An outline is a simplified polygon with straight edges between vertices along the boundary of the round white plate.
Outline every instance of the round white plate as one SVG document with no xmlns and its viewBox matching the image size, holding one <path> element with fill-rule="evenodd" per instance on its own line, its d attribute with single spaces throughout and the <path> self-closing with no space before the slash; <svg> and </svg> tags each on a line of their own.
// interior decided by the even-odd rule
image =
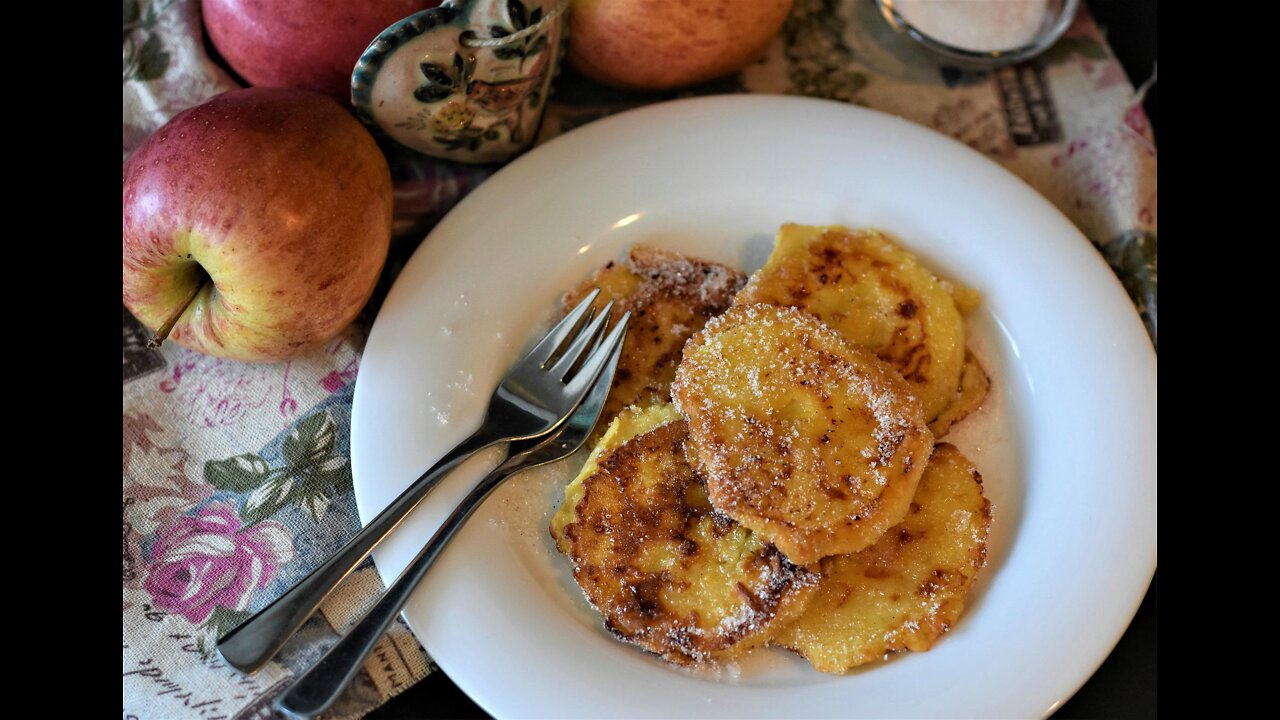
<svg viewBox="0 0 1280 720">
<path fill-rule="evenodd" d="M 546 524 L 574 467 L 569 462 L 512 479 L 480 509 L 449 547 L 404 611 L 409 623 L 431 656 L 467 694 L 496 717 L 1029 716 L 1049 714 L 1086 681 L 1119 639 L 1148 587 L 1156 562 L 1155 353 L 1123 288 L 1090 244 L 1054 207 L 1013 175 L 959 143 L 903 120 L 844 104 L 786 97 L 726 96 L 651 106 L 593 123 L 540 147 L 503 169 L 467 197 L 424 241 L 391 290 L 369 337 L 356 385 L 352 424 L 352 460 L 359 513 L 365 522 L 478 423 L 488 395 L 510 363 L 553 317 L 561 293 L 639 241 L 755 270 L 764 261 L 780 223 L 876 226 L 894 234 L 939 272 L 982 290 L 985 304 L 970 321 L 970 341 L 995 381 L 987 405 L 948 436 L 981 468 L 995 512 L 987 566 L 960 622 L 927 653 L 906 653 L 844 676 L 820 674 L 792 654 L 769 648 L 717 673 L 680 671 L 608 635 L 547 536 Z M 492 450 L 456 471 L 374 554 L 386 581 L 394 579 L 466 489 L 494 460 Z"/>
</svg>

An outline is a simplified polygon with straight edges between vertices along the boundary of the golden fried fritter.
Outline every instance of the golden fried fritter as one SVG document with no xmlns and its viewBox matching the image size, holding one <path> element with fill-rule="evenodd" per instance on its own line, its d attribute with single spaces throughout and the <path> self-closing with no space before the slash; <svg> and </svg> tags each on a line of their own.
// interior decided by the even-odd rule
<svg viewBox="0 0 1280 720">
<path fill-rule="evenodd" d="M 960 421 L 979 408 L 985 400 L 990 388 L 990 379 L 975 356 L 970 352 L 966 352 L 966 358 L 958 391 L 944 411 L 928 425 L 936 438 L 942 438 L 955 423 Z"/>
<path fill-rule="evenodd" d="M 730 659 L 770 639 L 778 629 L 798 617 L 815 591 L 818 575 L 789 562 L 777 549 L 711 508 L 703 481 L 686 457 L 687 422 L 681 419 L 667 422 L 599 454 L 596 469 L 583 479 L 574 512 L 560 530 L 561 542 L 573 562 L 575 578 L 614 635 L 679 664 Z"/>
<path fill-rule="evenodd" d="M 794 562 L 806 565 L 826 556 L 855 552 L 868 546 L 905 516 L 934 443 L 919 402 L 894 368 L 845 341 L 840 335 L 805 312 L 773 305 L 738 305 L 713 320 L 687 344 L 671 392 L 678 409 L 688 420 L 697 462 L 706 476 L 711 502 L 717 509 L 778 546 Z"/>
<path fill-rule="evenodd" d="M 981 305 L 983 295 L 977 290 L 954 281 L 940 280 L 940 283 L 947 291 L 955 303 L 957 309 L 963 316 L 968 317 Z"/>
<path fill-rule="evenodd" d="M 566 553 L 568 549 L 563 538 L 562 528 L 576 518 L 576 507 L 582 496 L 584 480 L 596 472 L 600 458 L 634 437 L 645 433 L 659 426 L 682 418 L 670 402 L 646 407 L 631 406 L 624 409 L 608 424 L 607 429 L 594 446 L 578 475 L 565 488 L 564 499 L 551 521 L 549 531 L 561 553 Z"/>
<path fill-rule="evenodd" d="M 857 346 L 868 350 L 897 369 L 920 399 L 927 419 L 935 419 L 952 401 L 960 382 L 965 352 L 965 330 L 963 318 L 949 289 L 954 289 L 968 307 L 978 301 L 974 292 L 944 284 L 910 254 L 878 232 L 833 226 L 820 227 L 786 224 L 781 227 L 770 259 L 735 298 L 735 305 L 765 303 L 798 308 L 814 315 Z"/>
<path fill-rule="evenodd" d="M 610 262 L 563 298 L 565 310 L 573 308 L 596 286 L 601 290 L 596 307 L 615 299 L 615 317 L 629 310 L 632 315 L 612 388 L 600 415 L 601 421 L 590 440 L 597 439 L 609 421 L 627 406 L 670 402 L 669 388 L 685 342 L 711 318 L 728 308 L 734 295 L 746 280 L 745 275 L 727 266 L 686 257 L 673 252 L 637 245 L 632 248 L 626 264 Z"/>
<path fill-rule="evenodd" d="M 818 595 L 799 619 L 781 632 L 773 642 L 797 651 L 821 671 L 841 674 L 856 666 L 881 659 L 887 653 L 902 650 L 925 651 L 957 622 L 978 570 L 985 564 L 987 535 L 991 519 L 990 504 L 983 495 L 980 474 L 954 446 L 944 443 L 937 445 L 906 518 L 872 546 L 858 553 L 822 560 L 823 579 Z"/>
</svg>

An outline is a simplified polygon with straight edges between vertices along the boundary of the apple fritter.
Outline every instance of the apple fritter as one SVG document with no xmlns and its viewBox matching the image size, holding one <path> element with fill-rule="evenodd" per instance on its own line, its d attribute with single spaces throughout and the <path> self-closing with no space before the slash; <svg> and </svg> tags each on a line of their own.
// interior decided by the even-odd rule
<svg viewBox="0 0 1280 720">
<path fill-rule="evenodd" d="M 944 411 L 928 425 L 936 438 L 944 436 L 954 424 L 962 420 L 981 406 L 990 390 L 990 379 L 975 356 L 970 352 L 966 352 L 966 360 L 962 373 L 958 391 Z"/>
<path fill-rule="evenodd" d="M 940 280 L 941 284 L 951 296 L 958 310 L 963 316 L 968 317 L 982 304 L 982 294 L 978 290 L 950 280 Z"/>
<path fill-rule="evenodd" d="M 615 299 L 616 317 L 629 310 L 632 316 L 610 394 L 601 412 L 601 420 L 590 440 L 597 439 L 608 422 L 627 406 L 669 402 L 671 384 L 685 341 L 711 318 L 728 308 L 734 295 L 746 281 L 745 275 L 727 266 L 691 258 L 669 251 L 638 245 L 632 248 L 626 263 L 610 262 L 564 297 L 565 312 L 574 307 L 596 286 L 601 290 L 596 307 Z"/>
<path fill-rule="evenodd" d="M 986 540 L 991 519 L 990 504 L 983 494 L 980 473 L 954 446 L 943 442 L 936 447 L 906 519 L 873 545 L 859 553 L 823 559 L 823 578 L 817 598 L 811 602 L 803 615 L 772 641 L 800 653 L 819 671 L 843 674 L 853 667 L 883 658 L 888 653 L 902 650 L 925 651 L 956 623 L 964 608 L 965 598 L 986 558 Z"/>
<path fill-rule="evenodd" d="M 680 418 L 632 438 L 599 456 L 596 470 L 581 480 L 581 492 L 572 519 L 561 529 L 561 538 L 574 567 L 574 576 L 589 601 L 602 613 L 607 628 L 617 636 L 678 664 L 727 660 L 769 640 L 777 630 L 798 617 L 814 593 L 819 576 L 788 561 L 775 547 L 711 508 L 703 480 L 686 457 L 687 422 Z"/>
<path fill-rule="evenodd" d="M 781 226 L 771 258 L 734 299 L 737 305 L 765 303 L 798 308 L 814 315 L 857 346 L 868 350 L 897 369 L 920 399 L 927 419 L 935 419 L 950 404 L 960 383 L 965 351 L 965 330 L 963 318 L 949 289 L 910 254 L 874 230 L 852 230 L 837 226 L 807 226 L 788 224 Z M 966 306 L 977 302 L 976 293 L 956 287 Z"/>
<path fill-rule="evenodd" d="M 813 316 L 793 308 L 762 304 L 737 306 L 713 320 L 687 343 L 671 394 L 688 425 L 699 468 L 705 474 L 712 505 L 778 547 L 794 562 L 806 565 L 826 556 L 855 552 L 868 546 L 905 516 L 934 443 L 920 404 L 906 382 L 892 367 L 852 345 Z"/>
<path fill-rule="evenodd" d="M 576 518 L 576 507 L 583 494 L 583 481 L 596 472 L 601 457 L 637 435 L 643 434 L 659 426 L 682 418 L 670 402 L 646 407 L 631 406 L 624 409 L 609 423 L 607 429 L 592 449 L 580 472 L 565 488 L 564 499 L 551 521 L 549 531 L 561 553 L 566 553 L 568 549 L 563 537 L 562 528 Z"/>
</svg>

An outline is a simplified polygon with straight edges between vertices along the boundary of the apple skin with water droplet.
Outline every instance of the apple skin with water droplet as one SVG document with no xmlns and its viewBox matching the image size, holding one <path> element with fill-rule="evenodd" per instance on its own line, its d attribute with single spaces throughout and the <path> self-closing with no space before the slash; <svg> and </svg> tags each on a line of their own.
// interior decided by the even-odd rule
<svg viewBox="0 0 1280 720">
<path fill-rule="evenodd" d="M 196 292 L 168 335 L 172 341 L 202 353 L 246 361 L 280 361 L 333 338 L 354 319 L 372 294 L 389 249 L 392 217 L 392 187 L 388 164 L 368 131 L 334 100 L 313 92 L 276 88 L 252 88 L 227 92 L 182 113 L 160 128 L 123 164 L 123 298 L 125 306 L 154 333 Z"/>
</svg>

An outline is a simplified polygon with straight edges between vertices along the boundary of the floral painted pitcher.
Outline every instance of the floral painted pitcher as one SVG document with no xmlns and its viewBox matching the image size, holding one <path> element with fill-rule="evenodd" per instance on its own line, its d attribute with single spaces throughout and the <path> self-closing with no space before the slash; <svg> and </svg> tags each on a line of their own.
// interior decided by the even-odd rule
<svg viewBox="0 0 1280 720">
<path fill-rule="evenodd" d="M 530 145 L 538 130 L 563 48 L 568 0 L 461 0 L 417 13 L 385 29 L 366 50 L 355 67 L 352 79 L 352 102 L 361 120 L 400 144 L 427 155 L 471 163 L 507 161 Z"/>
</svg>

